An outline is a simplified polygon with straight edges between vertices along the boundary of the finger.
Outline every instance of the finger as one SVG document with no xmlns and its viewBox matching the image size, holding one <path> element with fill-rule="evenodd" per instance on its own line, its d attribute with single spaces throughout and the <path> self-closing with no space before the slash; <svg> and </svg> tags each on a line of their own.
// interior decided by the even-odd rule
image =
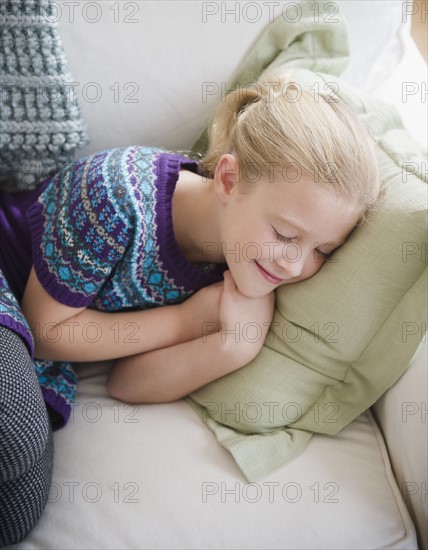
<svg viewBox="0 0 428 550">
<path fill-rule="evenodd" d="M 228 292 L 232 292 L 237 290 L 236 284 L 234 280 L 230 271 L 231 270 L 226 270 L 223 275 L 224 275 L 224 291 Z"/>
<path fill-rule="evenodd" d="M 218 287 L 223 287 L 224 283 L 224 281 L 222 280 L 220 281 L 219 281 L 209 286 L 211 286 L 215 288 Z"/>
<path fill-rule="evenodd" d="M 229 270 L 227 270 L 223 272 L 223 281 L 222 296 L 226 295 L 226 294 L 230 293 L 230 279 L 231 279 Z"/>
</svg>

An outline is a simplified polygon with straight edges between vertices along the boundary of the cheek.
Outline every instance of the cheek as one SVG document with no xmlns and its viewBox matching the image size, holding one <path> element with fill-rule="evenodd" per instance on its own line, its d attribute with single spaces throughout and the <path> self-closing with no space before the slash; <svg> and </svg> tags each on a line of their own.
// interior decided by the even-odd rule
<svg viewBox="0 0 428 550">
<path fill-rule="evenodd" d="M 241 232 L 240 231 L 239 239 L 235 239 L 240 241 L 241 257 L 248 261 L 259 261 L 273 255 L 272 248 L 273 238 L 265 229 L 264 231 L 260 228 L 251 225 Z"/>
<path fill-rule="evenodd" d="M 308 258 L 304 270 L 307 277 L 311 276 L 318 272 L 326 262 L 326 259 L 323 258 L 314 253 L 312 253 Z"/>
<path fill-rule="evenodd" d="M 253 260 L 260 261 L 263 257 L 263 247 L 258 242 L 254 241 L 248 241 L 243 243 L 242 248 L 242 255 L 245 260 L 250 261 L 255 261 Z"/>
</svg>

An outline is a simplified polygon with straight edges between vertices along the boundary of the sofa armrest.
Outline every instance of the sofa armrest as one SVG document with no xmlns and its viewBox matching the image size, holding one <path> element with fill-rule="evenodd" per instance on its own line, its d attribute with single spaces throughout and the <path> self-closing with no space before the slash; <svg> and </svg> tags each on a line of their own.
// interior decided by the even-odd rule
<svg viewBox="0 0 428 550">
<path fill-rule="evenodd" d="M 393 469 L 405 503 L 408 508 L 417 529 L 420 548 L 428 548 L 428 542 L 427 459 L 428 436 L 427 431 L 427 400 L 428 394 L 427 367 L 428 343 L 425 339 L 414 356 L 406 373 L 373 405 L 373 411 L 383 434 L 389 453 Z"/>
</svg>

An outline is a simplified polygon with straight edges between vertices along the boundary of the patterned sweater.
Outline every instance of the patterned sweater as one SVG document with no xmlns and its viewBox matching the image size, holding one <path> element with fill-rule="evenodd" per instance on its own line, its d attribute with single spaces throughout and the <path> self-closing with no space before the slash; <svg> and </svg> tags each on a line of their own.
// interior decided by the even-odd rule
<svg viewBox="0 0 428 550">
<path fill-rule="evenodd" d="M 222 279 L 226 264 L 203 263 L 196 265 L 190 263 L 179 247 L 174 235 L 172 217 L 172 198 L 181 168 L 199 173 L 197 163 L 179 154 L 156 148 L 133 146 L 107 150 L 88 156 L 66 166 L 42 186 L 42 192 L 25 212 L 32 246 L 32 260 L 39 280 L 46 291 L 54 298 L 65 305 L 113 312 L 136 309 L 144 309 L 181 302 L 199 289 Z M 45 399 L 52 414 L 61 416 L 56 418 L 57 428 L 67 421 L 75 392 L 75 378 L 71 363 L 55 363 L 36 359 L 34 363 Z"/>
<path fill-rule="evenodd" d="M 214 264 L 191 264 L 182 253 L 174 236 L 172 220 L 172 197 L 181 167 L 198 173 L 198 163 L 178 154 L 166 152 L 156 148 L 128 147 L 99 152 L 67 166 L 54 177 L 35 203 L 26 211 L 32 237 L 33 262 L 40 282 L 53 298 L 66 305 L 108 311 L 145 308 L 163 304 L 180 302 L 202 287 L 220 280 L 225 266 Z"/>
</svg>

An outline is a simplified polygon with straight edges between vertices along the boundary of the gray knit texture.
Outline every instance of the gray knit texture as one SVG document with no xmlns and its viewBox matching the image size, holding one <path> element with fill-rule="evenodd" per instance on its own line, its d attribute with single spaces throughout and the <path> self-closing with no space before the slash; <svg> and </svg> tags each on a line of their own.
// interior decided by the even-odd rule
<svg viewBox="0 0 428 550">
<path fill-rule="evenodd" d="M 51 0 L 0 0 L 0 107 L 0 187 L 15 190 L 33 188 L 64 165 L 74 159 L 75 151 L 88 142 L 87 133 L 77 101 L 73 94 L 72 80 L 56 24 L 57 12 Z"/>
</svg>

